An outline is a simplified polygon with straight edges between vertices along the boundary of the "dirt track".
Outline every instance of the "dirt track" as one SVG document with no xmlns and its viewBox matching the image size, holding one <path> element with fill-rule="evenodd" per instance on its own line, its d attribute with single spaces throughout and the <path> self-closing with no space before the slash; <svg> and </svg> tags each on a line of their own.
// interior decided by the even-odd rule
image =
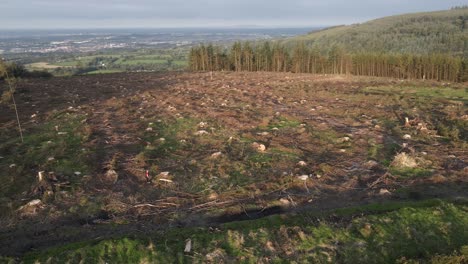
<svg viewBox="0 0 468 264">
<path fill-rule="evenodd" d="M 18 254 L 32 248 L 42 248 L 65 242 L 142 233 L 175 226 L 213 225 L 228 221 L 245 219 L 277 213 L 327 209 L 395 199 L 419 199 L 431 197 L 466 197 L 467 156 L 465 132 L 461 131 L 461 139 L 453 144 L 437 136 L 435 119 L 462 119 L 466 114 L 466 99 L 429 98 L 423 103 L 413 94 L 380 92 L 379 87 L 443 86 L 441 83 L 416 83 L 385 79 L 269 73 L 215 73 L 213 79 L 207 73 L 166 73 L 162 74 L 117 74 L 22 81 L 18 87 L 18 103 L 26 133 L 48 118 L 53 111 L 67 111 L 87 116 L 82 123 L 91 131 L 86 146 L 94 150 L 90 162 L 93 171 L 80 181 L 67 199 L 51 201 L 36 216 L 23 218 L 13 215 L 4 221 L 0 232 L 0 254 Z M 416 157 L 427 173 L 422 177 L 402 176 L 390 169 L 389 164 L 397 154 L 403 152 Z M 81 218 L 67 212 L 65 207 L 76 205 L 84 197 L 98 205 L 101 209 Z M 1 106 L 0 124 L 14 137 L 15 124 L 11 110 Z M 105 177 L 110 169 L 119 175 L 115 182 Z M 35 199 L 33 194 L 18 194 L 15 199 Z M 145 170 L 150 171 L 151 184 L 145 178 Z M 36 173 L 31 167 L 30 179 L 33 183 Z M 427 126 L 427 132 L 418 128 L 419 123 Z M 405 127 L 405 116 L 413 123 Z M 117 228 L 110 227 L 109 223 L 122 224 Z M 403 138 L 404 134 L 412 134 L 411 140 Z M 256 149 L 261 143 L 266 151 Z M 50 216 L 50 208 L 54 208 L 54 217 Z"/>
</svg>

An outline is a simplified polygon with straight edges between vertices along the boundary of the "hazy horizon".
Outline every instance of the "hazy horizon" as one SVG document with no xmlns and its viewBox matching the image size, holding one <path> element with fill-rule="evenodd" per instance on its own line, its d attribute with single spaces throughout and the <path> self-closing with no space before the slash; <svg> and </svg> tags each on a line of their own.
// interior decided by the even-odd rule
<svg viewBox="0 0 468 264">
<path fill-rule="evenodd" d="M 316 1 L 297 0 L 288 2 L 272 0 L 243 0 L 231 1 L 199 0 L 188 2 L 180 0 L 133 0 L 109 0 L 97 1 L 85 0 L 78 2 L 67 2 L 56 0 L 42 0 L 38 1 L 28 0 L 7 1 L 0 3 L 0 8 L 3 12 L 0 18 L 0 30 L 65 29 L 129 29 L 218 28 L 297 28 L 320 27 L 344 24 L 360 23 L 381 17 L 407 13 L 446 10 L 455 6 L 466 5 L 466 0 L 449 0 L 445 1 L 431 0 L 417 0 L 409 2 L 401 0 L 362 0 L 347 2 L 338 0 Z"/>
</svg>

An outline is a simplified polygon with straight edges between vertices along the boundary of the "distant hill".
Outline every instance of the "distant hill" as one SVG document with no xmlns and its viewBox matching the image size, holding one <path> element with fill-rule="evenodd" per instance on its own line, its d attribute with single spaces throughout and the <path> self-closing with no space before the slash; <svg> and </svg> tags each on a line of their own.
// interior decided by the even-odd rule
<svg viewBox="0 0 468 264">
<path fill-rule="evenodd" d="M 452 10 L 409 14 L 386 17 L 370 21 L 365 23 L 346 26 L 337 26 L 288 39 L 283 42 L 288 46 L 292 46 L 299 41 L 303 41 L 309 46 L 315 46 L 322 50 L 327 49 L 336 44 L 351 52 L 387 52 L 421 54 L 436 53 L 450 53 L 454 55 L 460 55 L 468 57 L 468 8 L 459 8 Z"/>
</svg>

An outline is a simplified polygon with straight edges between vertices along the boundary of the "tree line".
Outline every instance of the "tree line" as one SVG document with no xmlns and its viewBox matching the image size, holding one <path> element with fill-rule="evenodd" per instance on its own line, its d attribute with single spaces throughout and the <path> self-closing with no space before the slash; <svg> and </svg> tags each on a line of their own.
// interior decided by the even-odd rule
<svg viewBox="0 0 468 264">
<path fill-rule="evenodd" d="M 390 77 L 404 79 L 423 79 L 451 81 L 468 81 L 468 60 L 463 58 L 446 54 L 415 55 L 409 54 L 356 53 L 350 53 L 335 44 L 326 53 L 316 48 L 307 47 L 304 43 L 299 43 L 291 50 L 280 44 L 267 42 L 255 45 L 248 42 L 236 42 L 230 47 L 226 48 L 210 45 L 201 45 L 190 50 L 189 57 L 189 68 L 193 71 L 266 71 L 323 74 L 345 74 L 381 77 Z"/>
</svg>

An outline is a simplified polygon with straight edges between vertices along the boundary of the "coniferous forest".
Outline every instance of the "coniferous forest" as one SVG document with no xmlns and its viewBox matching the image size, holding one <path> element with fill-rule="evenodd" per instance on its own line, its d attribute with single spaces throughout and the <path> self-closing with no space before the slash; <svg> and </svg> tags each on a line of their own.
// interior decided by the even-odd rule
<svg viewBox="0 0 468 264">
<path fill-rule="evenodd" d="M 217 47 L 210 45 L 202 45 L 191 50 L 189 57 L 190 69 L 194 71 L 216 71 L 220 70 L 239 71 L 264 71 L 327 74 L 345 74 L 406 79 L 425 79 L 454 82 L 459 81 L 468 81 L 468 8 L 464 6 L 444 11 L 399 15 L 373 20 L 365 23 L 333 27 L 309 33 L 309 34 L 272 42 L 256 43 L 242 43 L 238 42 L 229 47 Z"/>
<path fill-rule="evenodd" d="M 347 74 L 363 76 L 386 77 L 405 79 L 425 79 L 456 82 L 468 80 L 468 60 L 447 54 L 413 55 L 414 54 L 350 53 L 336 45 L 331 47 L 326 53 L 315 48 L 309 48 L 303 43 L 299 43 L 291 50 L 278 43 L 265 42 L 261 44 L 253 45 L 247 42 L 236 42 L 228 50 L 220 47 L 211 45 L 203 45 L 191 49 L 189 56 L 189 66 L 192 71 L 264 71 L 322 74 Z"/>
</svg>

